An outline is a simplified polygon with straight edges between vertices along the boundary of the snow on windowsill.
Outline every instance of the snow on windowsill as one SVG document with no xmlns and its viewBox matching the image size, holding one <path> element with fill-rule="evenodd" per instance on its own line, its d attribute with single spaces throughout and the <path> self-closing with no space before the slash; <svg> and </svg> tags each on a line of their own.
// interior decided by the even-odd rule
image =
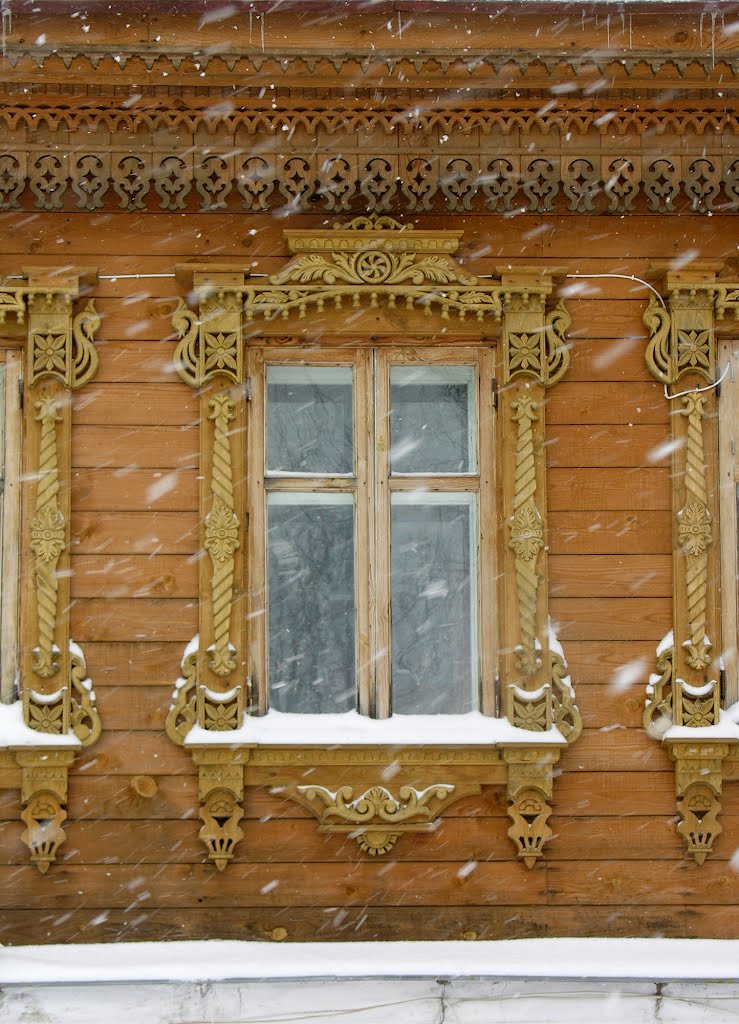
<svg viewBox="0 0 739 1024">
<path fill-rule="evenodd" d="M 0 985 L 149 982 L 203 982 L 231 980 L 402 978 L 504 978 L 658 980 L 727 980 L 735 977 L 739 953 L 738 940 L 559 938 L 469 942 L 451 941 L 348 942 L 276 944 L 219 940 L 4 947 L 0 961 Z"/>
<path fill-rule="evenodd" d="M 194 726 L 189 732 L 185 741 L 185 746 L 231 746 L 248 745 L 283 746 L 354 746 L 377 745 L 406 746 L 490 746 L 541 745 L 566 746 L 566 742 L 558 728 L 536 732 L 513 727 L 507 718 L 491 718 L 478 712 L 456 715 L 394 715 L 387 719 L 372 719 L 353 711 L 341 714 L 291 714 L 270 710 L 265 716 L 246 716 L 240 730 L 217 732 Z"/>
<path fill-rule="evenodd" d="M 22 701 L 17 701 L 11 704 L 0 704 L 0 748 L 33 747 L 67 747 L 77 749 L 81 747 L 80 741 L 71 731 L 64 735 L 44 733 L 28 728 L 23 719 Z"/>
</svg>

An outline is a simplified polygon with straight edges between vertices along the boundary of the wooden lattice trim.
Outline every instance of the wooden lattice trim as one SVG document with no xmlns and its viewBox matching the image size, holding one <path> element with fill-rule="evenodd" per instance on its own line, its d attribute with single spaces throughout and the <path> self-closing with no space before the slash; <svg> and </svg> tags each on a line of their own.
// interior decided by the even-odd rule
<svg viewBox="0 0 739 1024">
<path fill-rule="evenodd" d="M 114 133 L 169 129 L 192 134 L 205 130 L 217 139 L 222 131 L 289 137 L 297 131 L 331 136 L 360 133 L 370 136 L 379 131 L 390 137 L 436 132 L 452 137 L 456 132 L 509 135 L 556 132 L 573 135 L 575 140 L 591 132 L 603 136 L 628 136 L 656 132 L 667 135 L 719 135 L 728 131 L 739 132 L 739 117 L 723 100 L 707 97 L 655 104 L 646 96 L 636 106 L 630 94 L 612 90 L 607 99 L 567 97 L 566 103 L 553 106 L 525 96 L 514 99 L 476 96 L 463 104 L 433 108 L 421 105 L 409 116 L 407 97 L 395 98 L 389 90 L 369 108 L 366 100 L 348 98 L 319 99 L 300 89 L 290 89 L 290 95 L 265 100 L 242 92 L 235 104 L 231 90 L 223 90 L 230 102 L 214 103 L 213 97 L 199 98 L 182 87 L 172 86 L 166 99 L 141 90 L 135 106 L 121 106 L 114 97 L 53 95 L 25 97 L 10 93 L 0 109 L 0 123 L 11 133 L 24 128 L 32 145 L 35 131 L 78 132 L 98 127 Z"/>
<path fill-rule="evenodd" d="M 429 155 L 430 142 L 425 146 L 392 146 L 369 150 L 356 148 L 356 134 L 332 136 L 326 150 L 306 153 L 304 148 L 274 149 L 275 132 L 261 136 L 243 150 L 234 151 L 231 134 L 221 134 L 206 143 L 189 143 L 185 148 L 142 149 L 132 137 L 130 146 L 90 148 L 88 133 L 81 134 L 77 144 L 49 148 L 48 143 L 11 143 L 0 149 L 0 209 L 17 209 L 30 200 L 39 210 L 62 210 L 71 198 L 78 210 L 117 209 L 132 212 L 152 210 L 180 211 L 194 199 L 202 212 L 239 208 L 247 212 L 264 212 L 287 205 L 293 211 L 398 213 L 465 212 L 478 209 L 506 215 L 521 210 L 536 213 L 627 214 L 645 208 L 654 213 L 676 213 L 686 208 L 702 214 L 739 208 L 739 158 L 716 143 L 706 144 L 703 137 L 685 151 L 670 145 L 656 153 L 635 136 L 628 147 L 593 150 L 592 139 L 578 152 L 576 138 L 566 144 L 557 135 L 555 145 L 544 135 L 532 135 L 532 144 L 513 146 L 507 135 L 480 135 L 478 143 Z"/>
<path fill-rule="evenodd" d="M 218 46 L 213 53 L 207 47 L 194 53 L 192 47 L 158 47 L 150 42 L 144 51 L 139 46 L 124 44 L 111 47 L 72 43 L 36 44 L 31 48 L 13 39 L 6 41 L 4 58 L 13 69 L 26 66 L 45 70 L 48 62 L 61 60 L 65 68 L 85 62 L 92 68 L 121 76 L 130 60 L 151 71 L 156 64 L 171 73 L 201 74 L 214 64 L 238 77 L 265 74 L 281 76 L 288 72 L 315 73 L 318 69 L 324 77 L 332 70 L 338 75 L 345 71 L 355 74 L 381 70 L 391 76 L 401 72 L 410 83 L 419 74 L 459 71 L 486 76 L 506 70 L 522 77 L 533 67 L 552 75 L 555 69 L 578 75 L 597 69 L 601 75 L 616 73 L 625 80 L 638 68 L 646 74 L 656 75 L 666 67 L 682 78 L 690 68 L 699 68 L 709 82 L 722 74 L 739 72 L 739 62 L 731 54 L 718 51 L 714 53 L 661 50 L 619 49 L 616 54 L 593 49 L 582 53 L 550 49 L 530 50 L 523 49 L 492 51 L 465 47 L 463 52 L 440 48 L 425 48 L 422 52 L 395 47 L 390 54 L 361 50 L 348 50 L 334 53 L 244 49 Z"/>
</svg>

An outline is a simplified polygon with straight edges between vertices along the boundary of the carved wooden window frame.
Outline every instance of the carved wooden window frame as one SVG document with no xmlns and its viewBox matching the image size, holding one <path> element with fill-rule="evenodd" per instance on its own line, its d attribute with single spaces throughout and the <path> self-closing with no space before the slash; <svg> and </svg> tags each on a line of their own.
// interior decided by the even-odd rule
<svg viewBox="0 0 739 1024">
<path fill-rule="evenodd" d="M 739 587 L 739 510 L 737 506 L 739 487 L 739 338 L 718 338 L 718 368 L 722 377 L 719 406 L 719 495 L 721 580 L 720 584 L 725 683 L 725 704 L 729 706 L 739 701 Z"/>
<path fill-rule="evenodd" d="M 265 468 L 266 366 L 339 365 L 353 368 L 355 409 L 353 428 L 358 475 L 349 482 L 334 478 L 332 490 L 351 491 L 355 500 L 355 534 L 357 666 L 357 710 L 360 715 L 380 720 L 388 717 L 392 708 L 390 606 L 388 562 L 390 523 L 389 495 L 420 488 L 447 491 L 454 489 L 476 495 L 477 513 L 471 538 L 479 552 L 479 587 L 475 587 L 475 616 L 483 621 L 495 621 L 495 466 L 494 353 L 490 344 L 455 343 L 426 338 L 417 345 L 391 336 L 379 336 L 369 345 L 348 346 L 347 339 L 322 335 L 322 349 L 268 344 L 247 346 L 247 370 L 250 383 L 248 464 L 250 471 L 248 516 L 250 527 L 250 571 L 248 608 L 250 653 L 251 703 L 254 713 L 262 715 L 269 706 L 269 688 L 264 666 L 267 659 L 268 633 L 263 612 L 266 589 L 266 525 L 265 494 L 286 493 L 296 488 L 326 492 L 325 479 L 285 481 L 269 477 Z M 390 473 L 387 378 L 391 366 L 464 365 L 475 370 L 475 404 L 476 468 L 465 475 L 452 473 L 405 476 Z M 495 631 L 478 628 L 480 673 L 478 706 L 485 714 L 496 715 Z M 385 496 L 375 506 L 374 491 L 382 490 Z M 377 379 L 373 382 L 373 352 L 376 356 Z M 377 614 L 373 616 L 369 594 L 373 593 Z"/>
<path fill-rule="evenodd" d="M 197 299 L 197 310 L 180 300 L 174 314 L 178 373 L 200 395 L 200 545 L 209 555 L 199 561 L 199 641 L 188 646 L 166 724 L 170 739 L 189 748 L 199 769 L 201 836 L 210 858 L 222 870 L 240 838 L 244 785 L 278 784 L 283 794 L 311 808 L 324 831 L 351 832 L 370 855 L 389 850 L 401 833 L 432 828 L 440 808 L 486 784 L 507 785 L 512 823 L 508 835 L 529 868 L 541 857 L 547 839 L 554 766 L 563 747 L 578 737 L 582 725 L 560 647 L 551 641 L 548 625 L 544 393 L 564 375 L 570 359 L 564 336 L 570 320 L 563 303 L 552 305 L 553 275 L 544 267 L 504 268 L 495 280 L 475 279 L 453 260 L 462 232 L 412 230 L 387 217 L 361 217 L 327 231 L 285 231 L 292 259 L 264 281 L 233 265 L 193 264 L 178 267 L 178 279 Z M 381 344 L 380 338 L 404 336 L 414 346 L 429 338 L 491 344 L 495 339 L 499 408 L 497 543 L 501 588 L 497 596 L 500 706 L 511 728 L 488 745 L 418 747 L 378 745 L 332 747 L 259 744 L 248 707 L 248 559 L 253 557 L 251 532 L 245 530 L 247 462 L 248 413 L 247 349 L 251 343 L 290 345 L 337 333 Z M 392 761 L 398 766 L 392 787 L 383 782 L 382 769 Z M 351 328 L 342 321 L 341 311 L 352 310 Z M 315 768 L 306 787 L 304 771 Z"/>
<path fill-rule="evenodd" d="M 19 719 L 0 749 L 0 775 L 4 785 L 20 786 L 24 831 L 21 837 L 40 872 L 46 873 L 65 837 L 68 770 L 81 748 L 95 742 L 102 728 L 82 651 L 70 636 L 70 583 L 71 433 L 74 392 L 91 380 L 97 369 L 98 359 L 93 340 L 100 324 L 93 301 L 81 302 L 81 290 L 97 278 L 93 270 L 35 268 L 11 280 L 0 280 L 0 334 L 23 339 L 25 368 L 21 394 L 23 401 L 23 435 L 21 521 L 19 537 L 21 580 L 17 667 L 20 680 L 20 699 L 3 710 Z M 12 609 L 3 602 L 2 629 L 13 630 Z M 12 564 L 14 556 L 9 544 L 4 553 Z"/>
<path fill-rule="evenodd" d="M 721 561 L 733 539 L 732 565 L 736 564 L 736 509 L 724 519 L 728 504 L 719 497 L 726 466 L 727 423 L 723 427 L 721 460 L 718 420 L 733 410 L 733 403 L 727 408 L 721 395 L 717 338 L 728 335 L 730 318 L 739 319 L 739 285 L 722 275 L 722 263 L 698 260 L 683 270 L 664 272 L 663 297 L 651 298 L 643 318 L 650 336 L 645 359 L 652 374 L 662 384 L 672 409 L 673 628 L 659 648 L 656 670 L 648 683 L 644 717 L 644 729 L 667 746 L 675 763 L 678 826 L 689 854 L 702 865 L 722 830 L 719 820 L 723 779 L 735 777 L 739 763 L 739 726 L 722 709 L 737 700 L 735 656 L 727 689 L 723 651 L 736 646 L 736 618 L 727 618 L 731 607 Z"/>
<path fill-rule="evenodd" d="M 0 700 L 7 704 L 15 700 L 18 671 L 20 559 L 20 546 L 22 430 L 22 406 L 21 402 L 22 372 L 21 354 L 13 348 L 6 348 L 0 354 L 2 368 L 0 404 L 2 421 L 1 448 L 2 468 L 0 472 L 2 479 L 2 492 L 0 499 Z"/>
</svg>

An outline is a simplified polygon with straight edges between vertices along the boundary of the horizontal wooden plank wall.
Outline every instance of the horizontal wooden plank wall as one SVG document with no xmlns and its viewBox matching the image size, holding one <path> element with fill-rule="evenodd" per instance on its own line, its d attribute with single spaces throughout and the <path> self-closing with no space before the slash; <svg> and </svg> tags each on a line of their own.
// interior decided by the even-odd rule
<svg viewBox="0 0 739 1024">
<path fill-rule="evenodd" d="M 79 758 L 70 780 L 68 837 L 57 864 L 43 877 L 29 864 L 20 837 L 17 791 L 0 790 L 0 942 L 97 941 L 216 937 L 282 939 L 490 938 L 559 935 L 739 936 L 739 876 L 729 863 L 739 840 L 739 786 L 726 787 L 722 835 L 709 862 L 698 868 L 675 833 L 674 774 L 666 754 L 640 730 L 644 685 L 671 619 L 671 543 L 667 405 L 644 363 L 646 290 L 627 280 L 568 281 L 573 362 L 566 378 L 548 396 L 551 611 L 567 655 L 585 725 L 583 737 L 561 757 L 547 858 L 529 873 L 513 856 L 502 790 L 492 789 L 452 806 L 435 833 L 403 837 L 387 859 L 368 860 L 350 839 L 320 835 L 309 813 L 266 788 L 247 790 L 245 839 L 223 875 L 206 863 L 197 835 L 197 782 L 189 755 L 167 741 L 162 726 L 184 646 L 197 629 L 197 404 L 174 372 L 170 314 L 178 289 L 172 279 L 100 280 L 93 293 L 104 320 L 99 335 L 100 369 L 95 381 L 74 399 L 72 636 L 84 647 L 105 727 L 102 739 Z M 284 257 L 283 228 L 325 226 L 326 218 L 225 215 L 5 214 L 0 227 L 1 271 L 58 261 L 97 266 L 101 275 L 171 273 L 177 261 L 233 259 L 273 271 Z M 463 229 L 466 267 L 489 274 L 502 262 L 548 263 L 574 274 L 646 274 L 651 262 L 686 252 L 717 258 L 735 251 L 737 222 L 729 217 L 480 217 L 444 217 L 442 227 Z M 155 780 L 153 796 L 139 796 L 141 774 Z M 418 228 L 441 227 L 442 218 L 420 217 Z"/>
</svg>

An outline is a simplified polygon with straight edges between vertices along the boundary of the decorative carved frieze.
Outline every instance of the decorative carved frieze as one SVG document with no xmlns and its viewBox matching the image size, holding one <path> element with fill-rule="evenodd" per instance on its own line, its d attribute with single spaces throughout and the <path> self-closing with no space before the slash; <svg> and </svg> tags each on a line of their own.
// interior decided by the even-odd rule
<svg viewBox="0 0 739 1024">
<path fill-rule="evenodd" d="M 124 43 L 112 47 L 67 40 L 56 44 L 35 42 L 31 47 L 23 38 L 6 39 L 4 58 L 13 69 L 28 65 L 29 69 L 45 69 L 49 63 L 61 60 L 65 68 L 83 63 L 127 81 L 123 74 L 130 60 L 150 72 L 155 66 L 170 75 L 179 72 L 202 76 L 209 68 L 248 79 L 270 75 L 280 77 L 288 72 L 313 74 L 320 69 L 322 81 L 331 81 L 331 69 L 337 76 L 346 70 L 356 88 L 358 77 L 370 71 L 413 82 L 415 75 L 465 73 L 465 80 L 475 81 L 472 76 L 479 75 L 488 87 L 491 73 L 505 72 L 523 76 L 532 68 L 550 75 L 557 69 L 578 76 L 597 70 L 600 75 L 618 75 L 626 86 L 636 68 L 646 75 L 657 75 L 664 67 L 681 79 L 690 68 L 704 74 L 707 85 L 712 80 L 739 73 L 739 63 L 732 53 L 716 49 L 713 53 L 662 49 L 590 47 L 584 52 L 573 47 L 571 51 L 555 48 L 494 50 L 490 48 L 425 46 L 422 51 L 395 44 L 387 53 L 385 48 L 326 52 L 315 50 L 301 53 L 264 46 L 205 46 L 201 49 L 150 42 L 145 47 Z"/>
<path fill-rule="evenodd" d="M 387 139 L 434 133 L 452 138 L 462 131 L 471 141 L 498 134 L 513 141 L 518 133 L 535 137 L 555 132 L 572 137 L 575 143 L 588 135 L 626 137 L 658 133 L 681 137 L 704 136 L 708 151 L 713 140 L 725 132 L 739 132 L 739 117 L 727 101 L 706 95 L 697 100 L 665 98 L 656 104 L 647 94 L 636 103 L 628 93 L 612 91 L 606 99 L 568 94 L 564 101 L 542 104 L 540 97 L 519 96 L 515 105 L 480 89 L 462 104 L 408 107 L 407 93 L 387 88 L 369 104 L 363 98 L 342 97 L 320 98 L 314 89 L 291 88 L 287 94 L 259 99 L 260 86 L 240 89 L 237 103 L 230 88 L 222 90 L 230 102 L 214 103 L 213 94 L 200 98 L 184 85 L 170 85 L 167 97 L 158 96 L 152 88 L 142 87 L 135 104 L 120 104 L 113 95 L 101 96 L 97 84 L 84 95 L 8 95 L 0 108 L 0 124 L 9 134 L 23 129 L 34 144 L 34 132 L 75 133 L 96 126 L 120 136 L 141 131 L 174 130 L 184 135 L 207 131 L 216 141 L 221 133 L 271 137 L 283 140 L 303 131 L 312 137 L 340 137 L 345 133 L 383 136 Z M 139 173 L 147 165 L 143 162 L 127 173 Z"/>
<path fill-rule="evenodd" d="M 555 134 L 556 144 L 541 135 L 533 135 L 531 143 L 513 152 L 509 135 L 480 135 L 477 151 L 447 149 L 430 159 L 429 150 L 438 145 L 434 130 L 423 149 L 397 148 L 402 136 L 378 150 L 356 150 L 356 133 L 331 135 L 323 152 L 274 148 L 276 133 L 257 137 L 236 154 L 228 135 L 204 146 L 190 142 L 182 151 L 139 149 L 135 136 L 125 148 L 86 152 L 83 137 L 78 148 L 48 150 L 48 144 L 0 144 L 0 209 L 20 209 L 25 197 L 42 211 L 62 210 L 72 197 L 77 210 L 116 209 L 127 211 L 180 211 L 194 199 L 203 213 L 230 208 L 253 212 L 284 208 L 292 212 L 369 212 L 422 213 L 438 209 L 458 213 L 485 209 L 492 213 L 565 211 L 578 214 L 627 214 L 645 206 L 649 212 L 672 213 L 687 209 L 701 214 L 739 209 L 739 161 L 717 148 L 704 153 L 705 141 L 696 139 L 694 155 L 680 152 L 657 156 L 636 137 L 628 148 L 593 153 L 592 141 L 578 153 L 578 135 L 564 143 Z"/>
</svg>

